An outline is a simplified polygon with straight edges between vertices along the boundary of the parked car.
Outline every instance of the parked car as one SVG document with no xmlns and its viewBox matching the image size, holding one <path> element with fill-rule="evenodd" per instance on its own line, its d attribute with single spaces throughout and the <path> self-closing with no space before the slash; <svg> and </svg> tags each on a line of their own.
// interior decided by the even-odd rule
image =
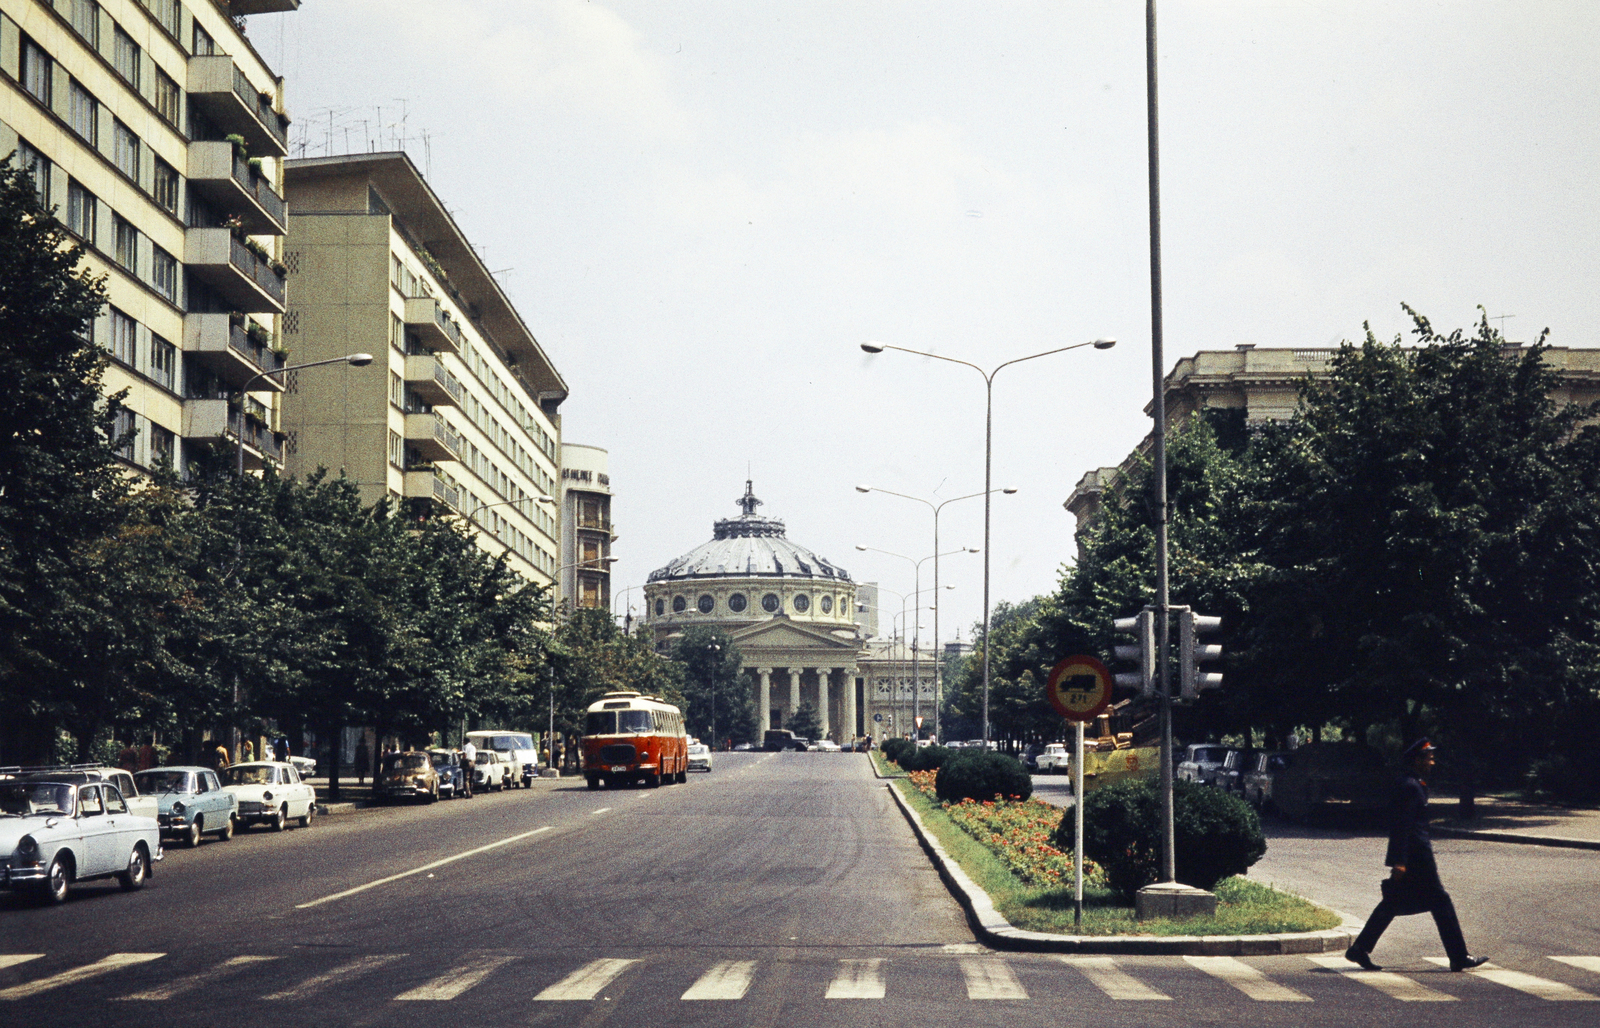
<svg viewBox="0 0 1600 1028">
<path fill-rule="evenodd" d="M 742 742 L 733 747 L 735 752 L 748 752 L 756 750 L 757 748 L 753 743 L 747 742 Z"/>
<path fill-rule="evenodd" d="M 1036 769 L 1039 773 L 1064 774 L 1069 772 L 1070 754 L 1064 743 L 1049 743 L 1044 746 L 1043 751 L 1036 756 Z"/>
<path fill-rule="evenodd" d="M 96 764 L 79 764 L 47 767 L 20 768 L 16 767 L 0 769 L 0 777 L 25 779 L 32 778 L 43 778 L 76 784 L 100 781 L 114 785 L 118 790 L 130 812 L 138 816 L 157 818 L 158 804 L 154 797 L 141 793 L 132 774 L 124 769 Z"/>
<path fill-rule="evenodd" d="M 786 748 L 796 751 L 809 751 L 814 747 L 810 739 L 794 736 L 790 745 Z"/>
<path fill-rule="evenodd" d="M 713 765 L 713 755 L 709 747 L 700 743 L 689 744 L 687 749 L 688 759 L 687 771 L 701 770 L 711 772 Z"/>
<path fill-rule="evenodd" d="M 401 800 L 418 800 L 429 803 L 435 802 L 439 797 L 440 778 L 429 752 L 415 750 L 387 753 L 382 756 L 374 794 L 382 802 Z"/>
<path fill-rule="evenodd" d="M 1190 744 L 1183 749 L 1175 769 L 1175 777 L 1180 780 L 1192 781 L 1202 784 L 1213 784 L 1217 773 L 1222 767 L 1229 748 L 1219 744 Z"/>
<path fill-rule="evenodd" d="M 276 831 L 283 831 L 290 819 L 298 819 L 300 827 L 310 827 L 316 812 L 316 799 L 314 789 L 301 781 L 293 764 L 274 761 L 257 761 L 231 765 L 221 773 L 224 789 L 235 794 L 238 802 L 237 818 L 240 825 L 267 824 Z"/>
<path fill-rule="evenodd" d="M 465 795 L 459 752 L 447 749 L 429 749 L 428 754 L 439 781 L 437 794 L 442 798 L 452 798 Z"/>
<path fill-rule="evenodd" d="M 497 753 L 501 762 L 508 765 L 501 771 L 507 784 L 514 786 L 519 779 L 525 788 L 531 788 L 532 780 L 537 777 L 539 755 L 531 733 L 501 730 L 468 732 L 467 737 L 476 747 L 481 764 L 483 752 L 490 751 Z"/>
<path fill-rule="evenodd" d="M 1253 766 L 1241 776 L 1242 797 L 1257 808 L 1264 810 L 1270 808 L 1273 802 L 1274 778 L 1290 767 L 1295 757 L 1294 751 L 1272 751 L 1257 753 Z"/>
<path fill-rule="evenodd" d="M 841 752 L 841 748 L 839 744 L 830 739 L 825 738 L 816 741 L 811 747 L 814 751 L 835 753 Z"/>
<path fill-rule="evenodd" d="M 1224 759 L 1223 766 L 1216 771 L 1213 785 L 1235 796 L 1243 797 L 1243 777 L 1255 764 L 1257 751 L 1249 749 L 1230 749 Z"/>
<path fill-rule="evenodd" d="M 138 772 L 134 777 L 142 792 L 151 796 L 158 805 L 157 819 L 162 836 L 181 839 L 190 847 L 198 846 L 203 835 L 215 834 L 224 842 L 234 835 L 238 805 L 237 796 L 223 789 L 214 769 L 196 766 L 166 766 Z"/>
<path fill-rule="evenodd" d="M 770 729 L 765 731 L 763 739 L 763 750 L 775 752 L 796 749 L 796 738 L 792 730 L 782 729 Z"/>
<path fill-rule="evenodd" d="M 117 787 L 108 783 L 52 780 L 49 776 L 0 781 L 0 888 L 19 891 L 32 890 L 43 899 L 58 903 L 65 901 L 74 883 L 115 876 L 125 891 L 141 888 L 163 856 L 157 819 L 133 814 Z"/>
<path fill-rule="evenodd" d="M 315 775 L 316 763 L 315 759 L 303 756 L 290 756 L 288 760 L 295 768 L 301 781 L 306 782 Z"/>
<path fill-rule="evenodd" d="M 475 763 L 473 787 L 475 791 L 497 791 L 502 790 L 513 784 L 510 776 L 512 765 L 502 760 L 495 750 L 479 750 Z"/>
</svg>

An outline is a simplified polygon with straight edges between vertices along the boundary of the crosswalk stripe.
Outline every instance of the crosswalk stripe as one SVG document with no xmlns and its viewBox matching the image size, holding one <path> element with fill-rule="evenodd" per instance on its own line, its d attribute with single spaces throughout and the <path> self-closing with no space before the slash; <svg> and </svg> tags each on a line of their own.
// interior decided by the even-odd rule
<svg viewBox="0 0 1600 1028">
<path fill-rule="evenodd" d="M 1593 1001 L 1600 998 L 1566 984 L 1528 974 L 1499 967 L 1491 962 L 1465 973 L 1550 1001 Z M 1430 962 L 1443 966 L 1449 966 L 1449 958 L 1429 957 Z"/>
<path fill-rule="evenodd" d="M 1365 971 L 1340 956 L 1317 955 L 1308 957 L 1313 962 L 1359 982 L 1373 987 L 1395 999 L 1410 1002 L 1426 1002 L 1455 1001 L 1457 997 L 1431 989 L 1399 974 L 1383 971 Z"/>
<path fill-rule="evenodd" d="M 1026 1000 L 1028 996 L 1008 963 L 1002 959 L 989 957 L 967 957 L 959 960 L 966 982 L 968 998 L 976 1000 Z"/>
<path fill-rule="evenodd" d="M 162 958 L 165 953 L 114 953 L 94 963 L 67 970 L 51 976 L 8 988 L 0 991 L 0 1000 L 13 1000 L 27 998 L 58 987 L 89 979 L 126 967 Z"/>
<path fill-rule="evenodd" d="M 826 999 L 883 999 L 887 993 L 882 971 L 883 958 L 840 960 L 838 969 L 825 994 Z"/>
<path fill-rule="evenodd" d="M 1092 983 L 1109 997 L 1116 1000 L 1139 1001 L 1170 1001 L 1171 997 L 1148 986 L 1116 966 L 1112 958 L 1105 956 L 1061 956 L 1060 960 L 1067 965 L 1079 969 Z"/>
<path fill-rule="evenodd" d="M 682 995 L 681 1000 L 738 1000 L 743 998 L 750 986 L 756 965 L 754 959 L 717 962 Z"/>
<path fill-rule="evenodd" d="M 4 969 L 43 957 L 45 954 L 0 954 L 0 969 Z"/>
<path fill-rule="evenodd" d="M 306 999 L 346 979 L 374 971 L 386 965 L 405 958 L 408 954 L 384 954 L 363 957 L 338 966 L 323 974 L 312 977 L 291 988 L 262 996 L 263 1000 L 287 1000 L 292 1001 Z"/>
<path fill-rule="evenodd" d="M 121 1000 L 153 1001 L 166 1000 L 182 994 L 258 963 L 280 959 L 275 956 L 242 955 L 231 958 L 210 970 L 180 977 L 166 984 L 120 997 Z"/>
<path fill-rule="evenodd" d="M 396 1001 L 429 1001 L 453 999 L 475 986 L 499 968 L 515 960 L 515 956 L 480 954 L 472 957 L 445 974 L 395 997 Z"/>
<path fill-rule="evenodd" d="M 546 988 L 533 998 L 538 1001 L 591 1000 L 637 959 L 606 958 L 593 961 L 581 967 L 560 981 Z"/>
<path fill-rule="evenodd" d="M 1600 956 L 1551 956 L 1550 959 L 1596 973 L 1600 973 Z"/>
<path fill-rule="evenodd" d="M 1184 956 L 1184 960 L 1192 966 L 1222 980 L 1255 1000 L 1270 1002 L 1310 1002 L 1311 998 L 1293 989 L 1272 981 L 1258 970 L 1233 957 L 1217 956 Z"/>
</svg>

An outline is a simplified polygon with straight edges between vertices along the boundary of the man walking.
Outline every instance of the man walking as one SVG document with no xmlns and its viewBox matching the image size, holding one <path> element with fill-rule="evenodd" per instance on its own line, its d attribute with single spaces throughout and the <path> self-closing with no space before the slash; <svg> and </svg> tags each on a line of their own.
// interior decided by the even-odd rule
<svg viewBox="0 0 1600 1028">
<path fill-rule="evenodd" d="M 462 746 L 460 763 L 463 775 L 463 780 L 464 793 L 467 798 L 473 798 L 473 784 L 476 754 L 476 746 L 469 740 Z"/>
<path fill-rule="evenodd" d="M 1406 768 L 1396 785 L 1391 808 L 1392 822 L 1385 862 L 1392 870 L 1390 878 L 1383 883 L 1382 898 L 1354 943 L 1347 950 L 1344 958 L 1372 972 L 1382 969 L 1371 960 L 1370 953 L 1394 917 L 1427 912 L 1433 916 L 1453 972 L 1459 972 L 1482 965 L 1488 958 L 1470 956 L 1450 897 L 1440 882 L 1428 830 L 1428 788 L 1423 776 L 1434 767 L 1436 747 L 1425 737 L 1414 741 L 1401 755 Z"/>
</svg>

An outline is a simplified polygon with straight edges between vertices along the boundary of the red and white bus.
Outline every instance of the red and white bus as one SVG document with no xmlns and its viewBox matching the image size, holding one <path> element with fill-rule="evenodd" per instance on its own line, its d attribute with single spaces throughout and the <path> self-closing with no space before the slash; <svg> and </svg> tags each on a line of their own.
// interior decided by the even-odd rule
<svg viewBox="0 0 1600 1028">
<path fill-rule="evenodd" d="M 587 709 L 583 744 L 585 774 L 589 788 L 611 787 L 640 782 L 650 787 L 657 787 L 663 782 L 687 782 L 687 740 L 682 712 L 676 706 L 633 691 L 607 692 Z"/>
</svg>

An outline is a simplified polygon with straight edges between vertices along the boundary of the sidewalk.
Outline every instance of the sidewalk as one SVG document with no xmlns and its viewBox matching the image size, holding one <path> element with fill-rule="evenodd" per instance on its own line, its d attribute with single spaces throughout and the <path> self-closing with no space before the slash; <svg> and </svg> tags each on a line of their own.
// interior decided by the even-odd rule
<svg viewBox="0 0 1600 1028">
<path fill-rule="evenodd" d="M 1480 797 L 1475 800 L 1475 815 L 1469 819 L 1460 819 L 1458 801 L 1452 797 L 1435 797 L 1430 801 L 1431 833 L 1442 838 L 1466 838 L 1524 844 L 1600 850 L 1600 810 L 1560 807 L 1527 802 L 1507 797 Z"/>
</svg>

